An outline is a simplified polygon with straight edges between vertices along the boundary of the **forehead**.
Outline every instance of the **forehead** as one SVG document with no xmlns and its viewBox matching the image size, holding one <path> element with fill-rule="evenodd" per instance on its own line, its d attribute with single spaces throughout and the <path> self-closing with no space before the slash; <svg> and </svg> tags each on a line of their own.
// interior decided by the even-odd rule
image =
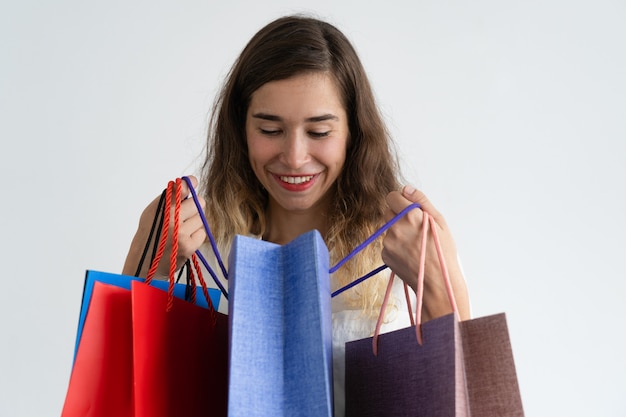
<svg viewBox="0 0 626 417">
<path fill-rule="evenodd" d="M 282 116 L 289 115 L 307 117 L 314 116 L 318 113 L 330 113 L 345 117 L 345 111 L 341 95 L 334 78 L 330 74 L 323 72 L 315 72 L 297 75 L 286 79 L 273 81 L 264 84 L 252 94 L 247 114 L 260 112 Z"/>
</svg>

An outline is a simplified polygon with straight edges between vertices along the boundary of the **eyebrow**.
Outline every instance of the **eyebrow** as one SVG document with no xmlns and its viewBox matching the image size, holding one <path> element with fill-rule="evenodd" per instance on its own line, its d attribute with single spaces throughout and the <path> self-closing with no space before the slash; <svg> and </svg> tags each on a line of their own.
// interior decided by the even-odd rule
<svg viewBox="0 0 626 417">
<path fill-rule="evenodd" d="M 305 119 L 305 122 L 310 123 L 321 122 L 330 120 L 337 121 L 340 119 L 332 114 L 323 114 L 325 115 L 315 116 Z M 271 121 L 283 121 L 283 119 L 279 116 L 263 113 L 256 113 L 251 116 L 254 118 Z"/>
</svg>

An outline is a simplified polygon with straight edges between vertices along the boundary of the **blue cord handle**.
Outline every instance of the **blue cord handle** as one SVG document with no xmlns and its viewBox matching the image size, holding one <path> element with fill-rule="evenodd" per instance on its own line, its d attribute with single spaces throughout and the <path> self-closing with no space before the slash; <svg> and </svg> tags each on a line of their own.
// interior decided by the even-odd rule
<svg viewBox="0 0 626 417">
<path fill-rule="evenodd" d="M 342 266 L 391 227 L 411 210 L 422 207 L 417 203 L 412 203 L 401 211 L 379 229 L 367 239 L 336 264 L 330 268 L 329 273 L 331 274 L 335 272 Z M 187 184 L 201 219 L 220 268 L 225 279 L 228 280 L 228 274 L 224 265 L 215 241 L 193 185 L 187 176 L 181 177 Z M 383 265 L 332 293 L 330 297 L 334 297 L 351 288 L 357 285 L 387 268 L 387 265 Z M 228 295 L 226 290 L 215 273 L 199 250 L 198 249 L 195 253 L 208 271 L 226 299 L 228 299 Z"/>
<path fill-rule="evenodd" d="M 187 184 L 201 219 L 210 242 L 217 261 L 225 279 L 228 280 L 228 275 L 219 252 L 218 248 L 199 200 L 196 192 L 190 179 L 187 176 L 181 177 Z M 198 249 L 195 253 L 208 271 L 226 299 L 228 299 L 228 295 L 226 290 L 215 273 L 199 250 Z"/>
<path fill-rule="evenodd" d="M 376 239 L 410 211 L 416 208 L 422 208 L 418 203 L 412 203 L 397 214 L 389 221 L 379 229 L 361 244 L 352 251 L 344 258 L 338 262 L 335 266 L 331 267 L 329 272 L 332 274 L 344 264 L 355 256 L 359 252 Z M 388 267 L 387 265 L 382 265 L 360 278 L 335 291 L 330 296 L 334 297 L 375 275 Z"/>
</svg>

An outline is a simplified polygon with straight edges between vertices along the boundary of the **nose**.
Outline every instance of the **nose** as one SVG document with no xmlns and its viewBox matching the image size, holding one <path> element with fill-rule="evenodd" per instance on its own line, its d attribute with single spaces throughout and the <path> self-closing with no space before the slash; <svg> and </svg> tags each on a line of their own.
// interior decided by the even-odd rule
<svg viewBox="0 0 626 417">
<path fill-rule="evenodd" d="M 292 132 L 285 136 L 281 155 L 282 163 L 288 167 L 293 169 L 297 169 L 303 166 L 308 160 L 309 156 L 306 138 L 301 134 L 297 132 Z"/>
</svg>

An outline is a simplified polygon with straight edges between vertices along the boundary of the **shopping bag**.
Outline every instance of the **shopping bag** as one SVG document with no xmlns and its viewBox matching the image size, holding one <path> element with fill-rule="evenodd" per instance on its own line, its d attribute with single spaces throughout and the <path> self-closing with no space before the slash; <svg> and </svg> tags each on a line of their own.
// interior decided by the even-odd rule
<svg viewBox="0 0 626 417">
<path fill-rule="evenodd" d="M 417 296 L 416 325 L 384 334 L 379 334 L 380 324 L 384 314 L 385 302 L 373 337 L 346 343 L 346 417 L 393 416 L 456 417 L 460 416 L 503 417 L 524 416 L 505 316 L 501 314 L 460 322 L 456 310 L 456 305 L 443 259 L 434 223 L 432 228 L 453 313 L 421 324 L 421 308 L 423 289 L 423 271 L 428 223 L 434 220 L 425 212 Z M 394 278 L 392 273 L 389 289 Z"/>
<path fill-rule="evenodd" d="M 173 183 L 169 183 L 163 218 L 167 219 L 162 225 L 163 231 L 157 252 L 145 282 L 135 277 L 88 271 L 80 314 L 74 363 L 62 416 L 133 416 L 137 417 L 172 416 L 226 416 L 227 340 L 227 317 L 216 312 L 215 307 L 219 301 L 219 291 L 206 289 L 196 258 L 192 258 L 203 290 L 203 296 L 195 297 L 195 280 L 191 279 L 191 286 L 174 283 L 178 220 L 175 215 L 175 221 L 169 282 L 152 280 L 166 243 Z M 180 202 L 180 180 L 177 180 L 176 207 Z"/>
<path fill-rule="evenodd" d="M 469 401 L 472 416 L 485 416 L 489 417 L 510 416 L 514 417 L 523 416 L 523 406 L 520 393 L 506 318 L 504 312 L 493 315 L 460 322 Z"/>
<path fill-rule="evenodd" d="M 96 282 L 107 284 L 127 290 L 131 290 L 131 281 L 144 282 L 145 279 L 133 276 L 124 275 L 92 270 L 87 270 L 86 272 L 77 333 L 75 345 L 75 358 L 81 338 L 87 313 L 92 298 L 94 286 Z M 178 283 L 174 287 L 174 296 L 181 299 L 185 299 L 189 290 L 188 284 Z M 220 298 L 220 293 L 218 289 L 208 289 L 211 301 L 215 309 L 219 308 Z M 169 285 L 168 281 L 161 281 L 153 280 L 150 285 L 165 291 L 168 290 Z M 208 303 L 204 297 L 196 297 L 195 303 L 200 307 L 208 308 Z"/>
<path fill-rule="evenodd" d="M 319 233 L 311 231 L 282 246 L 243 236 L 235 237 L 229 259 L 229 331 L 230 337 L 228 411 L 229 417 L 252 416 L 333 416 L 331 317 L 328 251 Z"/>
<path fill-rule="evenodd" d="M 417 341 L 414 327 L 399 330 L 379 335 L 378 340 L 378 356 L 372 353 L 372 338 L 364 339 L 346 343 L 346 416 L 413 416 L 438 417 L 469 416 L 465 391 L 464 375 L 460 329 L 454 315 L 450 314 L 424 323 L 422 327 L 424 343 L 420 346 Z"/>
<path fill-rule="evenodd" d="M 81 332 L 82 336 L 76 354 L 61 417 L 105 417 L 109 416 L 134 417 L 133 391 L 132 312 L 130 291 L 114 285 L 100 282 L 94 282 L 91 293 L 91 299 Z"/>
<path fill-rule="evenodd" d="M 216 411 L 215 415 L 225 415 L 227 363 L 227 317 L 209 309 L 205 297 L 197 297 L 196 305 L 184 300 L 186 285 L 176 283 L 174 305 L 170 312 L 166 312 L 168 281 L 153 281 L 150 286 L 135 277 L 92 271 L 87 271 L 82 317 L 80 321 L 76 354 L 64 409 L 63 416 L 108 416 L 112 415 L 149 416 L 175 416 L 181 410 L 201 404 Z M 219 300 L 219 290 L 210 290 L 212 300 Z M 184 395 L 173 395 L 183 384 L 185 388 Z M 222 400 L 206 403 L 213 394 Z M 154 395 L 158 390 L 165 391 L 162 395 Z"/>
<path fill-rule="evenodd" d="M 168 302 L 167 292 L 141 282 L 132 282 L 132 320 L 135 417 L 212 416 L 226 416 L 227 399 L 228 345 L 228 319 L 225 315 L 178 298 L 174 298 L 172 307 L 168 312 L 165 307 Z"/>
</svg>

